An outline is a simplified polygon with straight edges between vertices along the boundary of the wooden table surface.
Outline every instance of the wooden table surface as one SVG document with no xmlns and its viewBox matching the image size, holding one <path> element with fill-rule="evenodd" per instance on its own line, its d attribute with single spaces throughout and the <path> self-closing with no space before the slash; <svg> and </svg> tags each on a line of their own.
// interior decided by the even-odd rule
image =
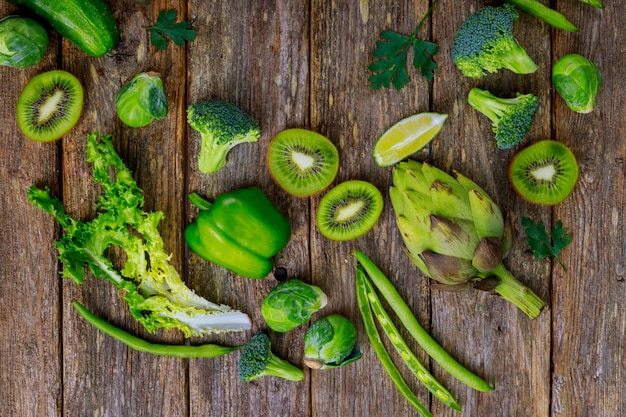
<svg viewBox="0 0 626 417">
<path fill-rule="evenodd" d="M 440 45 L 434 80 L 429 82 L 412 69 L 410 83 L 402 90 L 370 90 L 367 82 L 370 54 L 382 28 L 410 34 L 429 5 L 427 1 L 236 0 L 232 1 L 110 0 L 121 29 L 121 41 L 112 53 L 100 58 L 89 57 L 52 31 L 50 48 L 40 64 L 25 70 L 1 67 L 0 150 L 0 417 L 106 416 L 419 416 L 396 390 L 373 351 L 364 331 L 354 295 L 355 262 L 349 252 L 358 248 L 371 257 L 392 280 L 424 326 L 460 363 L 497 385 L 494 391 L 481 394 L 462 385 L 429 359 L 413 341 L 409 344 L 464 406 L 461 414 L 440 404 L 400 365 L 409 385 L 436 416 L 509 417 L 518 416 L 625 417 L 626 343 L 626 224 L 624 220 L 626 136 L 625 8 L 617 0 L 604 0 L 604 11 L 575 0 L 549 1 L 581 29 L 577 34 L 554 29 L 523 12 L 514 33 L 540 67 L 536 73 L 522 76 L 503 71 L 475 81 L 461 76 L 449 57 L 454 33 L 462 21 L 479 7 L 497 2 L 440 0 L 419 35 Z M 364 358 L 348 367 L 327 371 L 306 371 L 306 379 L 298 384 L 271 377 L 247 384 L 237 380 L 238 352 L 221 358 L 186 360 L 141 354 L 97 332 L 79 317 L 70 302 L 77 299 L 104 319 L 153 342 L 184 343 L 182 335 L 174 331 L 149 334 L 133 320 L 119 294 L 109 283 L 89 276 L 81 286 L 62 278 L 53 242 L 62 232 L 51 216 L 30 206 L 25 193 L 30 184 L 50 187 L 71 214 L 83 219 L 92 217 L 98 192 L 85 157 L 86 134 L 95 131 L 112 134 L 116 148 L 144 191 L 147 210 L 162 210 L 166 217 L 159 227 L 173 262 L 189 286 L 205 297 L 245 311 L 253 318 L 252 331 L 192 339 L 191 343 L 212 342 L 238 346 L 265 326 L 259 311 L 261 300 L 277 282 L 272 276 L 254 282 L 202 261 L 187 249 L 181 231 L 197 214 L 185 197 L 192 190 L 210 198 L 232 189 L 256 184 L 289 218 L 294 236 L 276 260 L 292 276 L 318 285 L 329 295 L 329 304 L 317 316 L 341 313 L 356 323 Z M 505 301 L 485 292 L 444 292 L 434 289 L 405 256 L 388 196 L 380 222 L 366 235 L 351 242 L 332 242 L 320 235 L 313 219 L 320 196 L 301 199 L 289 196 L 274 183 L 264 163 L 270 138 L 285 128 L 304 127 L 327 135 L 340 149 L 341 163 L 336 182 L 351 179 L 369 180 L 387 195 L 392 170 L 377 167 L 370 154 L 375 140 L 385 129 L 404 117 L 429 110 L 450 115 L 430 149 L 414 156 L 446 170 L 457 169 L 484 187 L 504 210 L 514 212 L 517 233 L 512 253 L 505 262 L 513 273 L 548 303 L 539 318 L 532 320 Z M 79 124 L 61 140 L 45 144 L 28 141 L 17 128 L 14 107 L 20 91 L 32 76 L 50 69 L 63 69 L 77 75 L 86 90 L 85 108 Z M 580 165 L 580 179 L 571 197 L 555 207 L 542 207 L 522 201 L 507 182 L 506 169 L 514 154 L 526 145 L 550 137 L 571 147 Z M 226 168 L 209 176 L 196 170 L 200 136 L 188 127 L 184 111 L 189 103 L 207 99 L 232 100 L 258 120 L 263 131 L 259 143 L 241 145 L 230 152 Z M 466 93 L 475 85 L 501 95 L 531 92 L 539 96 L 539 108 L 533 128 L 517 149 L 497 150 L 488 120 L 468 106 Z M 167 118 L 140 129 L 125 127 L 115 115 L 114 99 L 119 87 L 137 73 L 151 70 L 162 74 L 170 110 Z M 605 80 L 594 113 L 583 115 L 570 112 L 551 84 L 551 66 L 565 53 L 579 53 L 596 62 Z M 572 235 L 572 244 L 562 252 L 563 269 L 555 262 L 534 259 L 525 242 L 521 219 L 524 215 L 551 225 L 560 219 Z M 163 52 L 151 47 L 144 27 L 154 22 L 159 11 L 173 8 L 199 32 L 196 41 L 183 48 L 171 45 Z M 286 334 L 270 333 L 275 353 L 302 367 L 304 326 Z M 4 1 L 0 3 L 1 17 L 17 10 Z"/>
</svg>

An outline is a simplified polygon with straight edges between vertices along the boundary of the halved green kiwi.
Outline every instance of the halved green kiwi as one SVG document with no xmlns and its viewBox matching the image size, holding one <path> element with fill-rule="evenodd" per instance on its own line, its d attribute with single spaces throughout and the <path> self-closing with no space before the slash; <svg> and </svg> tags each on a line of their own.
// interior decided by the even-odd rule
<svg viewBox="0 0 626 417">
<path fill-rule="evenodd" d="M 68 72 L 60 70 L 53 70 L 37 75 L 29 81 L 19 96 L 16 107 L 16 115 L 19 128 L 27 138 L 42 142 L 49 142 L 60 138 L 74 127 L 80 118 L 83 106 L 83 87 L 77 78 Z"/>
<path fill-rule="evenodd" d="M 383 206 L 383 197 L 379 190 L 371 183 L 358 180 L 351 180 L 339 184 L 326 193 L 321 199 L 318 207 L 316 219 L 319 230 L 326 237 L 332 240 L 343 241 L 354 239 L 368 232 L 377 222 L 382 212 Z"/>
<path fill-rule="evenodd" d="M 511 162 L 509 169 L 509 179 L 515 190 L 521 197 L 530 202 L 538 204 L 551 205 L 559 203 L 569 196 L 577 182 L 578 174 L 578 166 L 575 156 L 568 147 L 559 142 L 551 140 L 543 140 L 529 146 L 518 153 Z"/>
<path fill-rule="evenodd" d="M 339 164 L 339 155 L 336 147 L 330 140 L 318 133 L 306 129 L 294 128 L 285 130 L 276 135 L 270 144 L 267 157 L 269 170 L 275 181 L 286 191 L 294 196 L 305 197 L 321 192 L 331 184 L 337 175 Z"/>
</svg>

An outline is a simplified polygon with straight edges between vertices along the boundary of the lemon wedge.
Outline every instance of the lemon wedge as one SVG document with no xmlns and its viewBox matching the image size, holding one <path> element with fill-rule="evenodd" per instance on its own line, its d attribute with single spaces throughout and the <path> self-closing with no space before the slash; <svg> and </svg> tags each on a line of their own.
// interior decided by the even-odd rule
<svg viewBox="0 0 626 417">
<path fill-rule="evenodd" d="M 391 166 L 413 154 L 429 144 L 440 131 L 449 115 L 430 112 L 425 112 L 413 115 L 401 120 L 385 131 L 375 144 L 372 153 L 377 164 L 382 167 Z"/>
</svg>

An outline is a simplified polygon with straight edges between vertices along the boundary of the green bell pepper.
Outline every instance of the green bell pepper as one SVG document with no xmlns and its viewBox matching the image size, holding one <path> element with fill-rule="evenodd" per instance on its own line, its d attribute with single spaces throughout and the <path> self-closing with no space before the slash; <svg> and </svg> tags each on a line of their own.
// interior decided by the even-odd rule
<svg viewBox="0 0 626 417">
<path fill-rule="evenodd" d="M 190 200 L 201 210 L 196 221 L 191 223 L 186 227 L 184 235 L 189 248 L 203 259 L 224 267 L 237 274 L 249 278 L 260 279 L 266 277 L 273 267 L 274 257 L 289 242 L 291 230 L 288 220 L 271 202 L 259 188 L 250 187 L 235 190 L 222 194 L 212 203 L 195 194 L 190 194 Z"/>
</svg>

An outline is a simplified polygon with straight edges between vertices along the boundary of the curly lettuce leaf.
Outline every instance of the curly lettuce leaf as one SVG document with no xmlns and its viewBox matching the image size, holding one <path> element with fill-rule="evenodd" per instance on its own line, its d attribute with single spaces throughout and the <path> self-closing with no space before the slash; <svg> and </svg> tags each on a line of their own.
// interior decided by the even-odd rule
<svg viewBox="0 0 626 417">
<path fill-rule="evenodd" d="M 211 302 L 200 296 L 187 287 L 170 261 L 171 256 L 164 251 L 164 243 L 157 226 L 164 217 L 161 211 L 147 212 L 143 210 L 143 192 L 137 185 L 130 172 L 114 149 L 110 135 L 100 136 L 95 132 L 87 137 L 87 161 L 92 163 L 94 180 L 101 185 L 103 192 L 96 204 L 98 212 L 95 218 L 89 221 L 82 221 L 67 214 L 61 202 L 50 195 L 50 190 L 31 186 L 28 192 L 30 203 L 54 216 L 65 232 L 55 243 L 62 269 L 62 277 L 72 279 L 79 285 L 83 282 L 86 267 L 96 276 L 109 281 L 122 291 L 123 298 L 128 304 L 131 314 L 150 332 L 160 328 L 181 330 L 186 337 L 210 333 L 246 330 L 252 326 L 247 315 L 228 306 Z M 122 269 L 118 271 L 105 252 L 111 246 L 119 247 L 125 252 L 126 258 Z"/>
</svg>

